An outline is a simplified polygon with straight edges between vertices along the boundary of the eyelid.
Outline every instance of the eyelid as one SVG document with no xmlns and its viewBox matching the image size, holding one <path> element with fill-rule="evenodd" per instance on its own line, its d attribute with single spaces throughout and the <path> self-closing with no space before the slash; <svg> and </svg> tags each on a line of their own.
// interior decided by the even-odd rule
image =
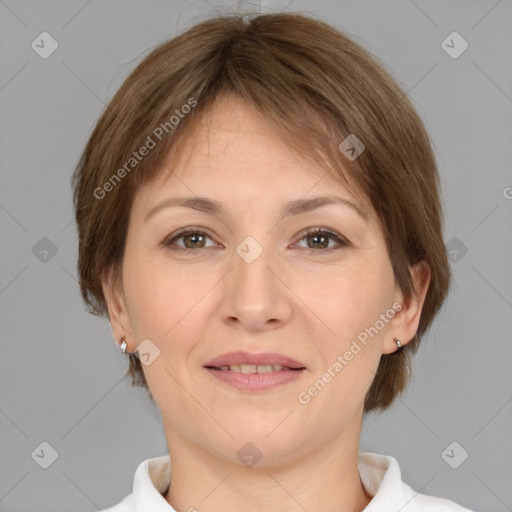
<svg viewBox="0 0 512 512">
<path fill-rule="evenodd" d="M 205 228 L 201 228 L 193 226 L 189 226 L 178 230 L 165 237 L 161 244 L 163 246 L 169 248 L 177 240 L 187 235 L 192 234 L 201 234 L 205 235 L 216 243 L 217 243 L 212 235 Z M 175 250 L 180 251 L 178 250 L 186 251 L 196 251 L 199 249 L 195 249 L 181 248 L 181 247 Z"/>
<path fill-rule="evenodd" d="M 333 247 L 329 247 L 321 249 L 317 249 L 308 247 L 301 248 L 310 254 L 316 256 L 329 255 L 341 249 L 347 248 L 352 245 L 348 239 L 342 235 L 325 227 L 310 227 L 303 231 L 298 235 L 300 239 L 292 245 L 293 247 L 309 236 L 317 235 L 327 236 L 330 240 L 334 240 L 337 245 Z"/>
<path fill-rule="evenodd" d="M 351 245 L 350 241 L 342 235 L 325 227 L 318 226 L 316 227 L 310 227 L 300 232 L 297 236 L 298 240 L 291 245 L 292 247 L 301 242 L 305 237 L 317 234 L 322 234 L 330 237 L 331 240 L 335 240 L 338 244 L 338 246 L 325 249 L 303 248 L 306 250 L 317 253 L 331 252 L 342 247 L 347 247 Z M 161 245 L 172 250 L 184 252 L 193 252 L 208 248 L 209 247 L 201 247 L 194 249 L 184 248 L 180 247 L 176 249 L 171 247 L 176 241 L 184 236 L 191 234 L 200 234 L 205 235 L 213 241 L 218 244 L 213 236 L 209 232 L 207 229 L 193 226 L 187 226 L 169 235 L 162 241 Z"/>
<path fill-rule="evenodd" d="M 350 245 L 350 241 L 343 235 L 338 233 L 337 232 L 321 226 L 316 227 L 311 227 L 301 232 L 298 236 L 300 236 L 299 242 L 304 238 L 309 235 L 322 234 L 330 235 L 332 239 L 337 239 L 340 244 Z"/>
</svg>

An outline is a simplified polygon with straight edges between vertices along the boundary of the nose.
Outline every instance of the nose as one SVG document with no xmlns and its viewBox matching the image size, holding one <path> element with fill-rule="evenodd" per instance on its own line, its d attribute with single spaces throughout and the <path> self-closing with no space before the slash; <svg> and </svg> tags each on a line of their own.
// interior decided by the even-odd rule
<svg viewBox="0 0 512 512">
<path fill-rule="evenodd" d="M 255 332 L 275 329 L 287 323 L 292 315 L 292 306 L 291 302 L 293 295 L 285 283 L 284 273 L 277 260 L 272 255 L 270 249 L 264 248 L 254 240 L 249 239 L 246 244 L 242 243 L 233 254 L 233 264 L 232 269 L 223 281 L 223 298 L 220 311 L 224 322 L 237 326 L 251 332 Z"/>
</svg>

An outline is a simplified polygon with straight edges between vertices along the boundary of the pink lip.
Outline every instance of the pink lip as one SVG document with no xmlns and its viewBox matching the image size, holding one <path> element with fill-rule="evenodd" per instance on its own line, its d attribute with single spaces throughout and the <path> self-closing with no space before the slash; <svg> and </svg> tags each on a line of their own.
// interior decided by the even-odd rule
<svg viewBox="0 0 512 512">
<path fill-rule="evenodd" d="M 238 351 L 224 354 L 213 359 L 204 365 L 205 369 L 214 377 L 240 390 L 247 391 L 262 391 L 274 388 L 285 384 L 297 379 L 302 375 L 306 368 L 300 363 L 288 357 L 278 353 L 268 353 L 252 354 L 242 351 Z M 260 374 L 256 373 L 249 374 L 245 374 L 228 370 L 221 370 L 218 368 L 222 366 L 239 365 L 243 364 L 258 365 L 279 365 L 283 367 L 283 370 Z"/>
<path fill-rule="evenodd" d="M 217 368 L 224 366 L 247 364 L 256 365 L 278 365 L 292 369 L 302 369 L 306 367 L 304 365 L 288 357 L 278 353 L 269 353 L 252 354 L 241 351 L 237 351 L 224 354 L 221 355 L 204 364 L 205 367 L 213 367 Z"/>
<path fill-rule="evenodd" d="M 240 373 L 229 370 L 221 370 L 210 368 L 205 369 L 214 377 L 225 383 L 226 383 L 241 391 L 262 391 L 272 389 L 290 382 L 299 378 L 304 373 L 305 369 L 296 369 L 298 370 L 285 369 L 275 372 L 260 374 L 257 373 L 247 374 Z"/>
</svg>

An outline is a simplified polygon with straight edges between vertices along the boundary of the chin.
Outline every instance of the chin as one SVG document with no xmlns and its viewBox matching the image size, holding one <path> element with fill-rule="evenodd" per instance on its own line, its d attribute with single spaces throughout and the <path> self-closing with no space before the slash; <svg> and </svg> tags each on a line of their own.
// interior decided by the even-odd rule
<svg viewBox="0 0 512 512">
<path fill-rule="evenodd" d="M 249 432 L 243 437 L 238 437 L 228 440 L 224 438 L 219 444 L 214 444 L 210 438 L 208 441 L 210 451 L 217 457 L 224 459 L 229 462 L 236 463 L 249 468 L 255 467 L 273 467 L 293 462 L 304 450 L 304 443 L 297 439 L 292 440 L 288 435 L 286 439 L 281 436 L 271 439 L 272 435 L 267 437 L 259 432 L 253 433 Z"/>
<path fill-rule="evenodd" d="M 209 434 L 209 438 L 203 437 L 203 444 L 208 445 L 210 450 L 226 460 L 250 466 L 246 461 L 247 456 L 251 460 L 257 460 L 257 466 L 264 466 L 276 465 L 291 461 L 310 444 L 304 430 L 295 425 L 285 424 L 290 420 L 293 414 L 283 422 L 286 415 L 281 414 L 278 421 L 262 420 L 261 413 L 250 418 L 244 417 L 243 421 L 229 422 L 224 422 L 224 426 L 234 437 L 229 436 L 224 430 L 213 440 L 211 436 L 212 432 L 203 432 L 204 437 Z"/>
</svg>

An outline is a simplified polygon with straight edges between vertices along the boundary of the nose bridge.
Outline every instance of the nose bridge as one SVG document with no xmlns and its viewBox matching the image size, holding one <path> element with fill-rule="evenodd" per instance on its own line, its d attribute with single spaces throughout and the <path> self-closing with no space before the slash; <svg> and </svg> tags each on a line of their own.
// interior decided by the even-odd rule
<svg viewBox="0 0 512 512">
<path fill-rule="evenodd" d="M 250 288 L 252 292 L 258 294 L 260 288 L 273 287 L 272 274 L 269 268 L 272 264 L 272 257 L 270 244 L 267 237 L 263 241 L 263 235 L 249 235 L 236 246 L 233 264 L 234 264 L 234 276 L 235 284 Z M 268 288 L 266 292 L 271 291 Z"/>
<path fill-rule="evenodd" d="M 277 319 L 284 320 L 289 311 L 285 289 L 277 276 L 278 272 L 275 268 L 276 260 L 272 252 L 270 238 L 259 235 L 249 235 L 236 246 L 233 256 L 233 269 L 227 277 L 223 302 L 222 313 L 225 318 L 236 318 L 247 327 L 252 329 L 263 328 L 268 321 Z M 257 236 L 261 241 L 257 240 Z"/>
</svg>

